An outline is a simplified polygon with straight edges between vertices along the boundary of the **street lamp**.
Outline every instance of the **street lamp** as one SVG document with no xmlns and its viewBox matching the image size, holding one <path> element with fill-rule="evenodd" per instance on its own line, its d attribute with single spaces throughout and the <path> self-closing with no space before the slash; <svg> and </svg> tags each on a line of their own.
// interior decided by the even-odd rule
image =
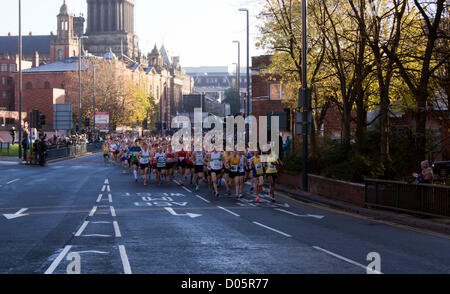
<svg viewBox="0 0 450 294">
<path fill-rule="evenodd" d="M 19 52 L 19 158 L 22 158 L 22 131 L 23 133 L 22 124 L 22 59 L 23 57 L 22 46 L 21 15 L 21 0 L 18 0 L 19 10 L 19 42 L 18 46 Z"/>
<path fill-rule="evenodd" d="M 299 105 L 302 109 L 302 119 L 303 125 L 302 129 L 303 133 L 303 144 L 302 167 L 302 190 L 308 193 L 308 127 L 308 123 L 309 112 L 311 111 L 310 106 L 311 108 L 307 80 L 307 0 L 302 0 L 302 66 L 302 86 L 301 91 L 303 99 L 298 99 L 303 101 L 303 105 Z"/>
<path fill-rule="evenodd" d="M 97 64 L 93 64 L 93 117 L 92 138 L 93 142 L 95 142 L 96 132 L 96 128 L 95 130 L 96 124 L 96 119 L 95 115 L 96 111 L 96 91 L 95 87 L 96 69 L 98 66 Z"/>
<path fill-rule="evenodd" d="M 246 12 L 247 20 L 247 67 L 247 98 L 246 113 L 246 117 L 250 116 L 249 115 L 250 109 L 250 71 L 249 67 L 250 61 L 250 51 L 249 44 L 250 40 L 249 35 L 249 10 L 245 8 L 242 8 L 238 10 L 241 12 Z"/>
<path fill-rule="evenodd" d="M 81 64 L 82 46 L 82 39 L 88 39 L 88 37 L 86 36 L 76 36 L 72 39 L 78 40 L 79 46 L 79 121 L 78 125 L 79 127 L 79 131 L 81 131 L 82 120 L 81 119 L 81 113 L 82 101 L 81 103 L 82 96 L 81 77 L 81 68 L 82 62 Z"/>
<path fill-rule="evenodd" d="M 236 75 L 236 88 L 237 98 L 239 102 L 239 110 L 241 109 L 240 105 L 241 101 L 240 92 L 240 41 L 236 40 L 232 42 L 238 44 L 238 59 Z"/>
</svg>

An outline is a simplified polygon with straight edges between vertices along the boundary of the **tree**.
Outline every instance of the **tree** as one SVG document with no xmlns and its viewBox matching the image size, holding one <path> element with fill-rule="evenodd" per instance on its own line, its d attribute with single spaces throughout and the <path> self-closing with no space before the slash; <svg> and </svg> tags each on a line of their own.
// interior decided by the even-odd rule
<svg viewBox="0 0 450 294">
<path fill-rule="evenodd" d="M 230 106 L 230 110 L 232 115 L 238 114 L 240 111 L 240 100 L 238 96 L 237 98 L 237 93 L 236 86 L 233 85 L 233 86 L 225 91 L 225 98 L 222 102 L 222 104 L 229 104 Z"/>
</svg>

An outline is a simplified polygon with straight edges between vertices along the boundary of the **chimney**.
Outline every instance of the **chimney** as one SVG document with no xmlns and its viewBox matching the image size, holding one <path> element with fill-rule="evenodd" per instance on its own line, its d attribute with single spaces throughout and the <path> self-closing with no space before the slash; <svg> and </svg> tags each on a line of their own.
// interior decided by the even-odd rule
<svg viewBox="0 0 450 294">
<path fill-rule="evenodd" d="M 30 30 L 29 35 L 30 36 L 32 36 L 32 32 Z"/>
<path fill-rule="evenodd" d="M 32 67 L 35 68 L 35 67 L 39 67 L 40 63 L 40 59 L 39 54 L 37 51 L 35 51 L 33 57 Z"/>
</svg>

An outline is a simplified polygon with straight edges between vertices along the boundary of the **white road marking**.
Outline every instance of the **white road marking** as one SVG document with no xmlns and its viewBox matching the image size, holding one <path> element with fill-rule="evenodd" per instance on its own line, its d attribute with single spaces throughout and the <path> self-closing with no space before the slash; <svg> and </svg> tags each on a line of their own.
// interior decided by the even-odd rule
<svg viewBox="0 0 450 294">
<path fill-rule="evenodd" d="M 29 215 L 27 214 L 21 214 L 24 212 L 28 210 L 28 208 L 23 208 L 14 214 L 4 214 L 4 217 L 8 219 L 8 220 L 17 218 Z"/>
<path fill-rule="evenodd" d="M 46 271 L 44 274 L 52 274 L 56 268 L 65 256 L 70 250 L 72 247 L 70 244 L 68 247 L 67 245 L 64 249 L 53 262 L 50 266 Z"/>
<path fill-rule="evenodd" d="M 188 213 L 184 214 L 178 214 L 171 208 L 167 208 L 166 206 L 165 210 L 168 211 L 171 215 L 176 216 L 189 216 L 191 218 L 196 218 L 202 216 L 201 214 Z"/>
<path fill-rule="evenodd" d="M 116 221 L 114 221 L 113 224 L 115 232 L 116 237 L 122 237 L 121 234 L 118 224 L 118 222 Z"/>
<path fill-rule="evenodd" d="M 98 207 L 96 206 L 94 206 L 89 215 L 91 217 L 94 215 L 97 210 Z"/>
<path fill-rule="evenodd" d="M 349 259 L 342 256 L 329 251 L 324 249 L 317 246 L 313 246 L 314 249 L 321 251 L 337 258 L 362 268 L 375 274 L 382 274 L 382 272 L 372 270 L 366 266 L 363 265 L 359 263 Z"/>
<path fill-rule="evenodd" d="M 81 254 L 89 253 L 100 254 L 109 254 L 109 252 L 97 251 L 92 250 L 94 251 L 86 251 L 74 252 L 72 253 Z"/>
<path fill-rule="evenodd" d="M 96 202 L 99 203 L 101 201 L 103 194 L 99 194 L 98 198 Z"/>
<path fill-rule="evenodd" d="M 77 237 L 81 236 L 82 233 L 85 229 L 89 223 L 89 221 L 85 221 L 81 227 L 80 228 L 75 235 Z"/>
<path fill-rule="evenodd" d="M 220 206 L 217 206 L 218 208 L 223 210 L 237 217 L 239 217 L 241 216 L 227 209 Z"/>
<path fill-rule="evenodd" d="M 289 237 L 293 237 L 290 235 L 275 229 L 262 224 L 257 222 L 252 222 L 257 225 L 265 228 L 278 233 L 284 236 Z"/>
<path fill-rule="evenodd" d="M 192 193 L 192 191 L 187 188 L 183 186 L 182 187 L 183 189 L 190 193 Z"/>
<path fill-rule="evenodd" d="M 125 275 L 126 274 L 132 274 L 132 273 L 129 261 L 126 253 L 125 246 L 123 245 L 119 245 L 119 249 L 121 258 L 123 265 Z"/>
<path fill-rule="evenodd" d="M 82 235 L 81 237 L 104 237 L 102 238 L 112 237 L 111 235 L 95 234 L 90 234 L 86 235 Z"/>
<path fill-rule="evenodd" d="M 313 215 L 309 214 L 305 215 L 299 215 L 292 212 L 281 209 L 275 209 L 275 210 L 289 214 L 294 216 L 301 217 L 307 217 L 319 219 L 323 219 L 324 217 L 325 216 Z"/>
<path fill-rule="evenodd" d="M 209 202 L 211 201 L 207 200 L 199 195 L 195 195 L 195 196 L 208 203 L 211 203 Z"/>
<path fill-rule="evenodd" d="M 111 203 L 113 202 L 112 199 L 112 195 L 110 194 L 108 194 L 108 199 L 110 204 Z"/>
<path fill-rule="evenodd" d="M 103 185 L 103 186 L 101 190 L 103 193 L 106 189 L 106 185 Z"/>
<path fill-rule="evenodd" d="M 15 179 L 6 183 L 8 184 L 8 185 L 18 181 L 21 179 Z"/>
<path fill-rule="evenodd" d="M 109 180 L 107 178 L 104 183 L 105 184 L 109 185 Z"/>
<path fill-rule="evenodd" d="M 110 191 L 110 187 L 111 186 L 107 185 L 107 191 L 110 192 L 111 190 Z"/>
<path fill-rule="evenodd" d="M 91 222 L 94 224 L 111 224 L 111 222 L 107 221 L 99 221 L 95 222 Z"/>
<path fill-rule="evenodd" d="M 116 217 L 116 213 L 114 207 L 112 206 L 110 206 L 111 215 L 114 217 Z"/>
</svg>

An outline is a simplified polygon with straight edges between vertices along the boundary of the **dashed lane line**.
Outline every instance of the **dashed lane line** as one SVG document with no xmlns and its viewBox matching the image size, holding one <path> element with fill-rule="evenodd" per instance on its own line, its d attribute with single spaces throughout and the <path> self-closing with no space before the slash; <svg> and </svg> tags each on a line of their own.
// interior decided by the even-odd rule
<svg viewBox="0 0 450 294">
<path fill-rule="evenodd" d="M 14 179 L 14 180 L 7 182 L 7 185 L 11 184 L 20 180 L 21 179 Z"/>
<path fill-rule="evenodd" d="M 98 203 L 102 200 L 103 194 L 99 194 L 98 198 L 96 202 Z"/>
<path fill-rule="evenodd" d="M 110 206 L 111 215 L 114 217 L 116 217 L 117 216 L 115 210 L 113 206 Z"/>
<path fill-rule="evenodd" d="M 292 236 L 283 232 L 267 226 L 257 222 L 252 222 L 257 225 L 265 228 L 269 230 L 273 231 L 282 235 L 286 237 L 292 237 Z"/>
<path fill-rule="evenodd" d="M 81 236 L 81 235 L 89 223 L 89 221 L 85 221 L 79 229 L 75 235 L 77 237 Z"/>
<path fill-rule="evenodd" d="M 96 206 L 94 206 L 89 214 L 89 217 L 92 217 L 95 213 L 96 212 L 98 207 Z"/>
<path fill-rule="evenodd" d="M 114 221 L 113 224 L 115 232 L 115 236 L 119 238 L 120 237 L 122 237 L 119 227 L 118 222 L 116 221 Z"/>
<path fill-rule="evenodd" d="M 71 245 L 67 245 L 63 250 L 53 262 L 44 274 L 53 274 L 54 271 L 59 264 L 68 252 L 69 252 L 72 247 Z"/>
<path fill-rule="evenodd" d="M 204 198 L 199 195 L 196 194 L 195 196 L 204 201 L 207 203 L 212 203 L 210 201 Z"/>
<path fill-rule="evenodd" d="M 317 246 L 313 246 L 314 249 L 318 250 L 337 258 L 344 261 L 362 268 L 374 274 L 381 274 L 383 273 L 378 271 L 374 270 L 373 270 L 359 263 L 349 259 L 342 256 L 329 251 L 324 249 Z"/>
<path fill-rule="evenodd" d="M 126 251 L 125 246 L 123 245 L 119 245 L 119 249 L 122 262 L 125 274 L 132 274 L 131 268 L 130 265 Z"/>
<path fill-rule="evenodd" d="M 218 208 L 223 210 L 237 217 L 239 217 L 241 216 L 227 209 L 220 206 L 217 206 Z"/>
<path fill-rule="evenodd" d="M 110 195 L 109 193 L 108 196 L 109 203 L 112 203 L 113 202 L 112 197 L 111 193 Z"/>
<path fill-rule="evenodd" d="M 187 188 L 183 186 L 180 188 L 182 188 L 188 192 L 191 193 L 193 192 Z"/>
</svg>

